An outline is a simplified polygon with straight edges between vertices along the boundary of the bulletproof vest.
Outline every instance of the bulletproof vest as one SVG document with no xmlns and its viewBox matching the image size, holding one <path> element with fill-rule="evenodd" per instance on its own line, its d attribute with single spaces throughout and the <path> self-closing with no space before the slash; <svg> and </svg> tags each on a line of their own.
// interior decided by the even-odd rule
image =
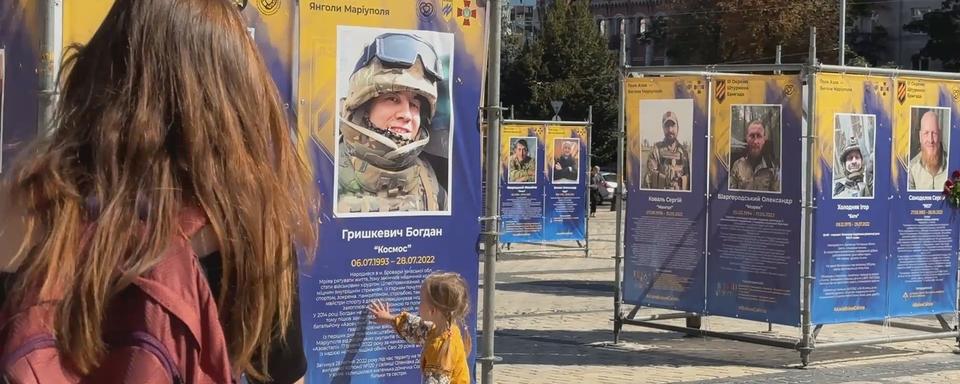
<svg viewBox="0 0 960 384">
<path fill-rule="evenodd" d="M 672 151 L 665 145 L 661 146 L 659 145 L 655 148 L 658 160 L 661 167 L 667 167 L 671 169 L 677 167 L 682 170 L 682 168 L 686 162 L 686 157 L 681 146 L 677 144 L 676 150 Z"/>
<path fill-rule="evenodd" d="M 436 211 L 443 210 L 445 205 L 445 195 L 431 166 L 419 158 L 409 167 L 396 171 L 385 170 L 358 158 L 342 153 L 339 160 L 339 183 L 337 212 L 344 213 L 416 211 Z"/>
<path fill-rule="evenodd" d="M 657 172 L 650 172 L 648 182 L 652 188 L 669 188 L 675 183 L 679 183 L 682 176 L 688 160 L 683 148 L 678 143 L 675 151 L 670 151 L 666 145 L 659 142 L 653 147 L 653 155 L 654 159 L 657 163 L 658 168 Z"/>
<path fill-rule="evenodd" d="M 647 186 L 645 187 L 652 188 L 660 189 L 667 188 L 670 184 L 670 180 L 665 174 L 658 171 L 659 172 L 651 172 L 646 175 Z"/>
</svg>

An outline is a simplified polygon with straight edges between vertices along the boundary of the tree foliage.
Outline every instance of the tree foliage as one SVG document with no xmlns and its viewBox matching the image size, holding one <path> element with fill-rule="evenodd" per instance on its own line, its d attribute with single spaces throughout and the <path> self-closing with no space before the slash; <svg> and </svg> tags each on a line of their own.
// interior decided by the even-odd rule
<svg viewBox="0 0 960 384">
<path fill-rule="evenodd" d="M 594 164 L 605 164 L 614 160 L 616 151 L 616 125 L 618 105 L 617 74 L 614 54 L 607 50 L 605 41 L 601 35 L 589 10 L 587 1 L 558 1 L 545 10 L 540 29 L 533 38 L 527 41 L 513 58 L 502 57 L 501 99 L 506 107 L 515 107 L 516 118 L 548 120 L 553 117 L 553 111 L 549 103 L 553 100 L 563 101 L 560 117 L 565 120 L 585 120 L 588 115 L 588 108 L 592 105 L 594 122 L 592 151 Z"/>
<path fill-rule="evenodd" d="M 920 54 L 925 57 L 941 60 L 945 69 L 949 71 L 960 71 L 960 21 L 960 0 L 945 0 L 941 9 L 929 12 L 920 20 L 914 21 L 905 26 L 905 30 L 918 33 L 926 33 L 929 37 L 927 44 L 921 49 Z"/>
<path fill-rule="evenodd" d="M 871 17 L 874 11 L 889 7 L 885 4 L 878 3 L 874 0 L 856 0 L 848 2 L 846 22 L 846 64 L 857 66 L 883 66 L 890 65 L 887 52 L 887 43 L 889 39 L 889 33 L 881 24 L 872 22 L 862 26 L 857 23 L 858 19 Z"/>
<path fill-rule="evenodd" d="M 837 0 L 677 0 L 673 4 L 669 20 L 666 24 L 666 43 L 671 61 L 678 64 L 773 63 L 777 45 L 782 44 L 783 62 L 797 62 L 807 58 L 809 27 L 815 26 L 817 30 L 818 58 L 822 61 L 836 60 L 837 52 L 839 7 Z"/>
</svg>

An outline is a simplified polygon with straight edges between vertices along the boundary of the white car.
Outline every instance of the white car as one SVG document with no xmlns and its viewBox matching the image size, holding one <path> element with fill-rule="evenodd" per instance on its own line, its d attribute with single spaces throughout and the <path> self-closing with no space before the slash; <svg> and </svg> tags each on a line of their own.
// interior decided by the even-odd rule
<svg viewBox="0 0 960 384">
<path fill-rule="evenodd" d="M 606 188 L 607 193 L 604 200 L 613 201 L 618 183 L 619 182 L 616 173 L 608 172 L 600 172 L 601 176 L 604 180 L 604 184 L 602 187 Z M 623 197 L 625 198 L 626 194 L 626 190 L 623 190 Z"/>
</svg>

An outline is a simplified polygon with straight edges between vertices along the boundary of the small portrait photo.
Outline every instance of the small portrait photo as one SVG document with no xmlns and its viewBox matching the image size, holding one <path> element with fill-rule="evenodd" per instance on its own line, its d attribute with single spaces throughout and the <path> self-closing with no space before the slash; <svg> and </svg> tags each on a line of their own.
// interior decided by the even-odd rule
<svg viewBox="0 0 960 384">
<path fill-rule="evenodd" d="M 731 105 L 730 147 L 730 168 L 728 182 L 728 190 L 776 193 L 781 193 L 781 149 L 782 105 Z"/>
<path fill-rule="evenodd" d="M 834 199 L 869 199 L 874 197 L 874 172 L 876 164 L 875 147 L 876 116 L 867 114 L 855 114 L 837 113 L 835 117 L 833 184 L 832 195 Z"/>
<path fill-rule="evenodd" d="M 921 192 L 938 192 L 943 190 L 948 174 L 951 112 L 949 108 L 921 106 L 913 106 L 910 113 L 910 159 L 907 169 L 908 181 L 907 190 Z"/>
<path fill-rule="evenodd" d="M 691 191 L 691 162 L 693 126 L 693 99 L 667 99 L 665 100 L 644 100 L 639 102 L 639 128 L 641 141 L 642 165 L 640 172 L 642 190 Z"/>
<path fill-rule="evenodd" d="M 579 167 L 580 157 L 580 140 L 576 138 L 559 138 L 554 139 L 553 164 L 550 168 L 552 171 L 552 182 L 555 184 L 575 184 L 579 182 L 579 177 L 580 171 Z"/>
<path fill-rule="evenodd" d="M 429 31 L 340 26 L 337 30 L 337 105 L 334 213 L 335 217 L 361 217 L 449 215 L 451 198 L 453 124 L 451 76 L 454 63 L 454 40 L 452 34 Z"/>
<path fill-rule="evenodd" d="M 510 184 L 535 184 L 537 181 L 537 137 L 510 137 L 510 150 L 508 164 L 508 177 L 507 182 Z"/>
</svg>

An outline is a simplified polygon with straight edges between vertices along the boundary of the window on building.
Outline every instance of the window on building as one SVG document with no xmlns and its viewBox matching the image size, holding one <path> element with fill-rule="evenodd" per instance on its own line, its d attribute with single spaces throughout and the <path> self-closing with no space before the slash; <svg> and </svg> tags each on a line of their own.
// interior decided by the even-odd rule
<svg viewBox="0 0 960 384">
<path fill-rule="evenodd" d="M 915 20 L 922 20 L 925 14 L 931 11 L 931 8 L 925 7 L 921 7 L 923 8 L 911 8 L 911 17 Z"/>
</svg>

